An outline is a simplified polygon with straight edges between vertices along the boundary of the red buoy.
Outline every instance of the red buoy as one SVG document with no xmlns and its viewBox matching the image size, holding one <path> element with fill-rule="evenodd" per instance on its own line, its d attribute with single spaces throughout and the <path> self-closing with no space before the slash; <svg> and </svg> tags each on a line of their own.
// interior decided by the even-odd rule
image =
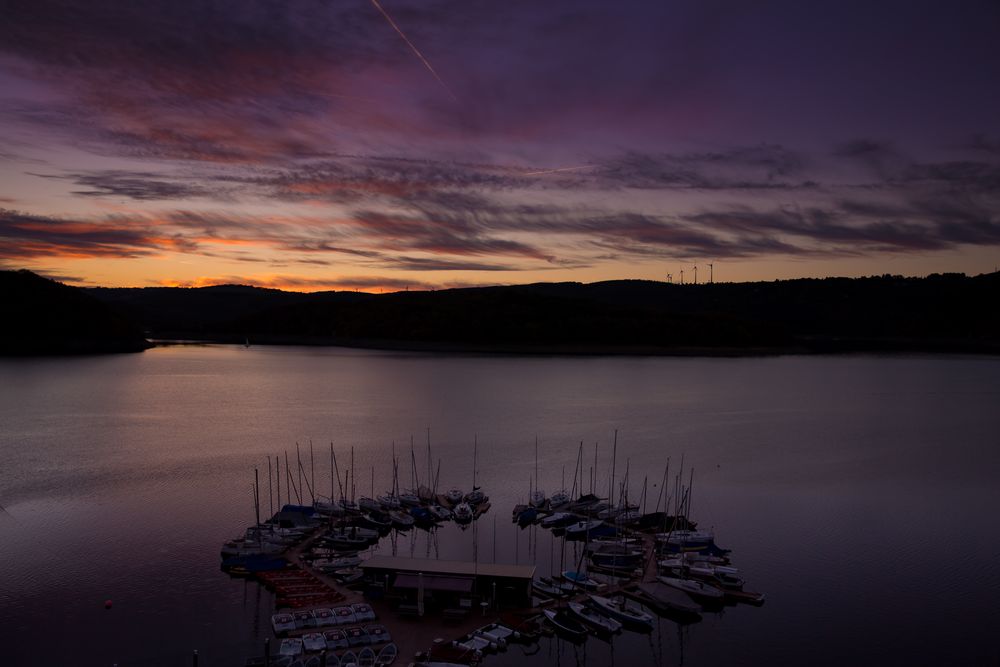
<svg viewBox="0 0 1000 667">
<path fill-rule="evenodd" d="M 105 609 L 111 609 L 112 607 L 112 600 L 109 599 L 104 602 Z"/>
</svg>

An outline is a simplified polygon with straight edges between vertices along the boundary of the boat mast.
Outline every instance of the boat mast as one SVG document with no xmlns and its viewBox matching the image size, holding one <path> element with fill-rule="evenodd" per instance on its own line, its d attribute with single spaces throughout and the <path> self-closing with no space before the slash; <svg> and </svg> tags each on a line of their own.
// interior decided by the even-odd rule
<svg viewBox="0 0 1000 667">
<path fill-rule="evenodd" d="M 302 503 L 302 497 L 299 492 L 300 489 L 304 490 L 303 483 L 303 471 L 300 452 L 300 447 L 298 442 L 296 442 L 296 451 L 298 474 L 298 480 L 297 495 L 300 506 Z"/>
<path fill-rule="evenodd" d="M 609 504 L 611 504 L 613 509 L 614 505 L 613 486 L 615 475 L 616 454 L 617 446 L 617 429 L 615 429 L 614 434 L 613 453 L 611 474 L 611 478 L 609 484 Z"/>
<path fill-rule="evenodd" d="M 313 443 L 311 438 L 309 442 L 310 446 L 310 463 L 311 483 L 310 492 L 313 500 L 313 504 L 315 504 L 315 491 L 316 487 L 315 478 L 315 469 L 314 452 Z"/>
<path fill-rule="evenodd" d="M 535 473 L 534 477 L 535 481 L 535 489 L 538 490 L 539 489 L 538 480 L 538 438 L 536 433 L 535 440 Z M 531 500 L 531 496 L 529 494 L 529 505 Z"/>
</svg>

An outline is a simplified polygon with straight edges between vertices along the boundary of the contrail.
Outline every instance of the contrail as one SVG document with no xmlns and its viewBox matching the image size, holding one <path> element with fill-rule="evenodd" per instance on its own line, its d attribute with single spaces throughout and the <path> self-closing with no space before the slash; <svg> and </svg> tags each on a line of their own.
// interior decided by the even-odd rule
<svg viewBox="0 0 1000 667">
<path fill-rule="evenodd" d="M 377 0 L 370 0 L 375 7 L 384 17 L 426 67 L 453 100 L 458 103 L 458 99 L 456 96 L 438 74 L 429 62 L 397 25 L 389 15 L 382 7 Z"/>
<path fill-rule="evenodd" d="M 540 175 L 559 172 L 572 171 L 594 168 L 597 165 L 581 165 L 583 166 L 578 166 L 558 168 L 528 172 L 523 175 L 527 176 Z"/>
</svg>

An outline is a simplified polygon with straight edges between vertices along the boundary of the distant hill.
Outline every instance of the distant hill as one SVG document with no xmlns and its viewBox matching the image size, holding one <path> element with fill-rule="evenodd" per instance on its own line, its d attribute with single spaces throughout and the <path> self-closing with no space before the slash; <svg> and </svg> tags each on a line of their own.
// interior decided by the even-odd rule
<svg viewBox="0 0 1000 667">
<path fill-rule="evenodd" d="M 239 341 L 351 345 L 389 348 L 531 352 L 691 354 L 735 354 L 791 351 L 808 352 L 868 351 L 1000 351 L 1000 273 L 970 277 L 954 273 L 917 278 L 893 276 L 685 285 L 629 280 L 594 283 L 548 283 L 378 295 L 349 292 L 297 293 L 237 286 L 198 288 L 91 289 L 87 291 L 131 316 L 155 337 Z"/>
<path fill-rule="evenodd" d="M 0 331 L 0 354 L 74 353 L 143 350 L 148 344 L 144 338 L 178 340 L 336 345 L 423 350 L 537 353 L 748 354 L 795 352 L 903 351 L 1000 353 L 1000 273 L 969 277 L 958 274 L 935 274 L 922 279 L 892 276 L 687 285 L 631 280 L 592 283 L 548 283 L 378 295 L 352 292 L 299 293 L 234 285 L 200 288 L 72 288 L 24 271 L 2 271 L 0 278 L 5 327 Z"/>
<path fill-rule="evenodd" d="M 25 270 L 17 271 L 0 271 L 0 304 L 2 308 L 4 325 L 0 328 L 0 355 L 69 354 L 140 351 L 150 347 L 140 328 L 114 311 L 111 307 L 78 289 L 47 279 Z"/>
</svg>

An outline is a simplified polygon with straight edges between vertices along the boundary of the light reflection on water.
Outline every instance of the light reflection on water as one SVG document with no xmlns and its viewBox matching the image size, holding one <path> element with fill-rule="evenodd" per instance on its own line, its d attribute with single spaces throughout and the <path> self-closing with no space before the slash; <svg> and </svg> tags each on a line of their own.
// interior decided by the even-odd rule
<svg viewBox="0 0 1000 667">
<path fill-rule="evenodd" d="M 218 546 L 253 519 L 251 486 L 255 464 L 266 474 L 267 456 L 314 445 L 318 488 L 328 493 L 330 441 L 344 467 L 354 446 L 358 494 L 370 494 L 373 466 L 376 493 L 390 486 L 390 448 L 395 441 L 404 486 L 410 481 L 410 436 L 414 437 L 418 473 L 425 477 L 426 427 L 430 427 L 434 462 L 441 458 L 441 485 L 472 486 L 473 438 L 479 441 L 479 479 L 494 505 L 478 527 L 478 558 L 559 568 L 559 549 L 544 530 L 519 531 L 509 523 L 510 508 L 527 497 L 538 435 L 541 487 L 557 491 L 565 468 L 568 487 L 581 440 L 587 477 L 599 442 L 598 488 L 606 489 L 613 430 L 619 429 L 618 477 L 628 461 L 634 497 L 647 476 L 652 498 L 668 457 L 695 469 L 694 514 L 702 526 L 714 527 L 753 587 L 769 594 L 764 608 L 733 607 L 684 629 L 665 619 L 651 636 L 624 635 L 611 644 L 591 640 L 582 648 L 545 640 L 531 659 L 514 649 L 487 664 L 757 664 L 761 663 L 862 664 L 996 661 L 999 536 L 994 510 L 1000 503 L 1000 360 L 986 358 L 785 357 L 752 359 L 542 358 L 410 355 L 310 348 L 173 347 L 109 358 L 0 360 L 0 505 L 0 635 L 8 652 L 0 664 L 27 665 L 40 646 L 79 665 L 187 665 L 191 648 L 200 649 L 202 665 L 237 665 L 269 634 L 270 595 L 255 585 L 228 579 L 218 571 Z M 432 541 L 424 532 L 398 538 L 398 553 L 471 558 L 473 535 L 448 524 Z"/>
</svg>

